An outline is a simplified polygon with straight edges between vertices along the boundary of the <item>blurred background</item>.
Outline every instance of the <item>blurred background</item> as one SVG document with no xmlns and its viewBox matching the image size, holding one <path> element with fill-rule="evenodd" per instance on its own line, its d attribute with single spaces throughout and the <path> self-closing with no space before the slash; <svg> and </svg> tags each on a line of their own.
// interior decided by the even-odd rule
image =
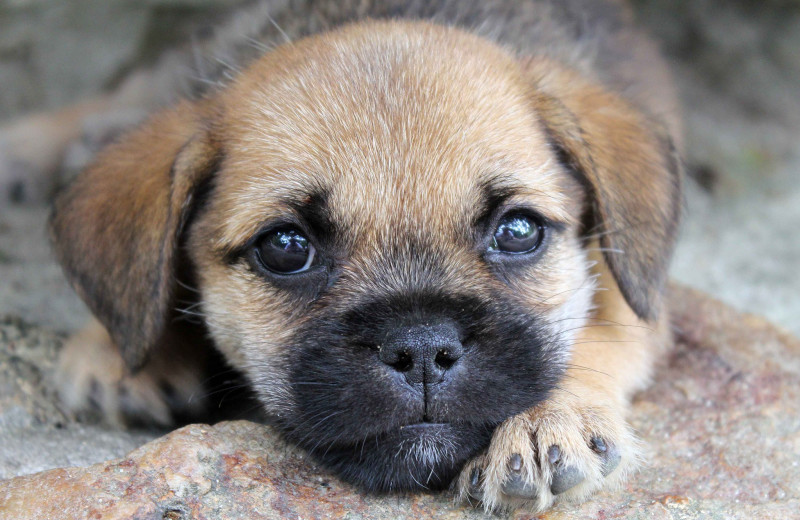
<svg viewBox="0 0 800 520">
<path fill-rule="evenodd" d="M 682 96 L 686 126 L 686 160 L 693 177 L 687 188 L 687 215 L 673 269 L 673 278 L 706 291 L 741 309 L 761 314 L 800 335 L 800 0 L 632 0 L 638 18 L 660 44 L 671 65 Z M 249 1 L 239 0 L 0 0 L 0 124 L 37 111 L 54 109 L 116 88 L 135 70 L 153 63 L 168 50 L 185 45 L 195 36 L 222 22 L 232 9 Z M 14 314 L 52 329 L 68 331 L 80 327 L 88 314 L 67 286 L 50 255 L 45 232 L 46 204 L 0 200 L 0 314 Z"/>
</svg>

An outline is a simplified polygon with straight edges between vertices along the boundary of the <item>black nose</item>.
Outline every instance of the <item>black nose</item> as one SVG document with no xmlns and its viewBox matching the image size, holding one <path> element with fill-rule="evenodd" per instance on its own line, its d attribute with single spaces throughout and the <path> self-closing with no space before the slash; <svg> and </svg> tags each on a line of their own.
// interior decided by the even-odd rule
<svg viewBox="0 0 800 520">
<path fill-rule="evenodd" d="M 381 346 L 379 356 L 382 362 L 403 374 L 409 384 L 436 384 L 443 380 L 448 370 L 454 366 L 463 353 L 463 348 L 456 325 L 450 321 L 431 325 L 418 325 L 398 328 L 391 331 Z"/>
</svg>

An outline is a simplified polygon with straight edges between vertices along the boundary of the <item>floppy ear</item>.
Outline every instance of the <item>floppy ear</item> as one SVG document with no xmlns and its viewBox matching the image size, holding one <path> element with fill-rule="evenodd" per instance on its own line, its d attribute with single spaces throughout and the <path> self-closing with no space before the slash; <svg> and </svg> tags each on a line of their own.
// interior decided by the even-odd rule
<svg viewBox="0 0 800 520">
<path fill-rule="evenodd" d="M 215 147 L 203 129 L 198 105 L 188 102 L 158 114 L 102 152 L 89 167 L 78 176 L 57 197 L 49 224 L 56 253 L 68 278 L 78 293 L 108 330 L 130 369 L 134 370 L 144 363 L 149 349 L 165 332 L 169 321 L 176 279 L 175 274 L 181 232 L 193 205 L 193 195 L 205 179 L 209 178 L 218 161 Z"/>
<path fill-rule="evenodd" d="M 534 76 L 536 108 L 556 149 L 587 189 L 592 205 L 589 217 L 589 234 L 597 233 L 607 263 L 628 303 L 640 318 L 651 320 L 657 317 L 659 304 L 675 242 L 681 210 L 681 163 L 666 127 L 645 115 L 620 97 L 584 80 L 578 75 L 550 63 L 532 62 L 529 70 Z"/>
</svg>

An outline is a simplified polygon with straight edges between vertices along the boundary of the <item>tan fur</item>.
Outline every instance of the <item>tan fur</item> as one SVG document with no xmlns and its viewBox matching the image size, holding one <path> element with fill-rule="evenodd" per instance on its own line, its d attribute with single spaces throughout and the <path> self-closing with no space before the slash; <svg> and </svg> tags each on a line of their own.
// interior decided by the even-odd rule
<svg viewBox="0 0 800 520">
<path fill-rule="evenodd" d="M 266 411 L 277 414 L 292 404 L 281 341 L 309 319 L 287 296 L 240 264 L 229 265 L 225 257 L 246 244 L 267 222 L 288 212 L 287 202 L 303 198 L 310 187 L 334 185 L 328 203 L 336 223 L 348 231 L 340 279 L 322 297 L 344 306 L 359 295 L 427 281 L 411 263 L 385 255 L 409 246 L 398 237 L 423 237 L 447 259 L 447 271 L 436 283 L 475 292 L 494 287 L 510 291 L 547 322 L 553 335 L 573 346 L 562 357 L 570 363 L 565 379 L 547 401 L 499 426 L 487 451 L 468 464 L 457 483 L 461 496 L 469 495 L 472 470 L 481 468 L 480 497 L 490 509 L 517 503 L 502 492 L 510 455 L 521 454 L 527 481 L 542 491 L 531 507 L 540 511 L 553 503 L 548 447 L 559 445 L 565 464 L 577 466 L 587 478 L 563 497 L 581 499 L 600 487 L 618 484 L 636 463 L 638 448 L 625 419 L 630 394 L 646 382 L 654 355 L 669 341 L 660 293 L 677 220 L 678 179 L 667 131 L 620 97 L 553 61 L 521 59 L 475 35 L 426 23 L 369 22 L 308 38 L 269 52 L 219 93 L 164 111 L 101 155 L 57 202 L 53 222 L 56 245 L 69 277 L 106 327 L 131 367 L 138 367 L 177 336 L 172 332 L 178 282 L 189 277 L 180 267 L 190 264 L 201 299 L 198 310 L 218 349 L 259 388 Z M 564 226 L 537 263 L 504 285 L 465 239 L 482 180 L 498 176 L 519 189 L 517 198 Z M 610 439 L 622 453 L 622 463 L 605 478 L 588 443 L 595 434 Z M 88 380 L 76 359 L 88 352 L 69 346 L 64 368 L 73 382 Z M 145 385 L 152 363 L 136 375 L 123 377 L 116 359 L 111 383 Z M 93 345 L 93 356 L 113 355 L 96 328 L 92 339 L 74 339 Z M 205 182 L 212 182 L 211 197 L 198 207 L 195 200 Z M 585 223 L 595 228 L 599 238 L 586 239 Z M 156 419 L 162 418 L 157 396 L 142 397 L 156 404 Z"/>
<path fill-rule="evenodd" d="M 487 468 L 480 483 L 484 498 L 490 508 L 522 506 L 541 511 L 550 506 L 556 498 L 548 490 L 553 468 L 547 460 L 548 447 L 557 444 L 562 450 L 563 464 L 578 467 L 588 478 L 559 497 L 568 500 L 582 500 L 601 487 L 612 488 L 620 484 L 635 470 L 641 459 L 639 443 L 625 421 L 632 393 L 648 384 L 653 361 L 672 341 L 664 308 L 657 323 L 649 323 L 638 318 L 626 303 L 595 242 L 590 247 L 589 257 L 595 264 L 594 272 L 598 275 L 597 290 L 594 294 L 594 313 L 579 333 L 571 353 L 570 366 L 563 381 L 546 402 L 524 414 L 511 418 L 496 431 L 488 452 L 467 465 L 459 478 L 458 486 L 462 499 L 470 497 L 471 475 L 476 468 Z M 508 455 L 518 453 L 523 459 L 523 474 L 540 492 L 537 502 L 528 502 L 504 495 L 501 489 L 508 476 Z M 622 462 L 610 475 L 602 476 L 596 455 L 587 447 L 593 435 L 615 440 L 622 453 Z"/>
</svg>

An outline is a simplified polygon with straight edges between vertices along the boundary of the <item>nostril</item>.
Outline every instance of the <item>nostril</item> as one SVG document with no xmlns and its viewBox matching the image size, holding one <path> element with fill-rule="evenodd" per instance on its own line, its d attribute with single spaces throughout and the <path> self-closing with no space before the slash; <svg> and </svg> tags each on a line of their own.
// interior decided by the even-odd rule
<svg viewBox="0 0 800 520">
<path fill-rule="evenodd" d="M 440 367 L 445 370 L 450 369 L 460 356 L 456 355 L 448 349 L 440 349 L 437 353 L 434 360 L 436 364 Z"/>
<path fill-rule="evenodd" d="M 394 363 L 390 363 L 392 367 L 399 372 L 407 372 L 413 369 L 414 364 L 412 355 L 406 351 L 402 351 L 397 354 L 397 359 Z"/>
<path fill-rule="evenodd" d="M 443 381 L 448 371 L 455 365 L 465 352 L 460 341 L 457 327 L 451 322 L 397 327 L 389 330 L 378 347 L 378 356 L 381 362 L 390 367 L 396 373 L 402 373 L 409 384 L 435 384 Z"/>
</svg>

